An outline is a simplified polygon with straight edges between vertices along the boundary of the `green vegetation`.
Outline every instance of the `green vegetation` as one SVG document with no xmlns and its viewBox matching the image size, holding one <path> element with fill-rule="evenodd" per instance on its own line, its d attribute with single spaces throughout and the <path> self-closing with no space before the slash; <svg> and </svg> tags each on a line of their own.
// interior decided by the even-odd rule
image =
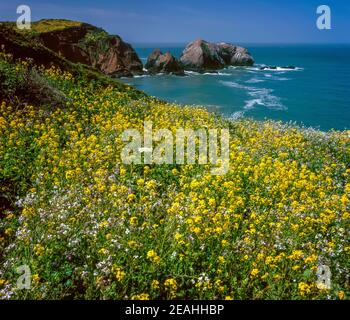
<svg viewBox="0 0 350 320">
<path fill-rule="evenodd" d="M 32 29 L 37 32 L 40 33 L 50 32 L 59 30 L 63 30 L 69 28 L 75 27 L 79 27 L 83 25 L 83 23 L 76 21 L 69 20 L 63 19 L 42 19 L 42 20 L 35 22 L 32 23 Z"/>
<path fill-rule="evenodd" d="M 92 30 L 88 32 L 84 38 L 80 41 L 79 46 L 87 51 L 91 57 L 94 57 L 94 60 L 96 61 L 100 60 L 98 56 L 101 52 L 106 53 L 110 47 L 110 41 L 112 37 L 106 32 L 104 30 L 100 29 L 95 29 L 97 30 Z"/>
<path fill-rule="evenodd" d="M 36 39 L 22 33 L 18 32 L 6 24 L 0 24 L 0 42 L 3 46 L 2 50 L 11 52 L 11 56 L 6 59 L 1 61 L 1 65 L 2 71 L 1 76 L 2 82 L 1 86 L 4 99 L 8 99 L 25 81 L 25 75 L 16 73 L 14 63 L 17 59 L 24 61 L 32 66 L 38 66 L 48 68 L 52 66 L 60 68 L 60 70 L 70 72 L 77 80 L 86 81 L 96 81 L 102 85 L 108 86 L 109 85 L 124 90 L 127 86 L 102 74 L 98 70 L 83 64 L 75 64 L 67 60 L 44 46 Z M 131 90 L 136 96 L 144 96 L 143 93 L 137 90 Z M 21 100 L 22 96 L 18 94 L 18 98 Z"/>
<path fill-rule="evenodd" d="M 170 104 L 144 95 L 136 90 L 101 75 L 91 68 L 74 65 L 37 43 L 30 47 L 27 39 L 6 29 L 8 42 L 3 50 L 13 52 L 14 56 L 0 52 L 1 99 L 0 108 L 0 201 L 9 200 L 12 205 L 0 212 L 0 299 L 328 299 L 349 299 L 350 239 L 350 132 L 321 132 L 272 121 L 261 122 L 249 120 L 229 121 L 200 108 Z M 121 162 L 120 155 L 123 147 L 122 134 L 126 129 L 137 129 L 142 133 L 144 121 L 152 121 L 154 129 L 167 128 L 174 131 L 179 128 L 228 128 L 230 132 L 230 171 L 224 176 L 211 176 L 209 165 L 126 165 Z M 32 273 L 30 290 L 16 290 L 17 276 L 16 267 L 28 264 Z M 317 283 L 317 269 L 322 265 L 331 269 L 331 287 Z M 29 81 L 31 85 L 27 95 L 19 89 Z M 15 60 L 25 55 L 33 60 Z M 40 60 L 46 62 L 41 68 Z"/>
</svg>

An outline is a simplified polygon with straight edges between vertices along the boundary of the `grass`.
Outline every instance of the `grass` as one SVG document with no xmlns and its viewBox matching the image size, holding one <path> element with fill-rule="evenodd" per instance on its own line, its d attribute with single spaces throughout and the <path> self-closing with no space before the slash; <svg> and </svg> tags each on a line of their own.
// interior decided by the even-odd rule
<svg viewBox="0 0 350 320">
<path fill-rule="evenodd" d="M 3 67 L 9 71 L 14 69 L 14 62 L 21 60 L 32 65 L 42 66 L 46 68 L 53 66 L 57 67 L 61 70 L 71 73 L 76 79 L 80 79 L 82 81 L 95 81 L 105 86 L 112 86 L 121 90 L 125 90 L 126 86 L 120 82 L 115 81 L 108 77 L 102 74 L 96 69 L 83 64 L 75 64 L 60 56 L 40 43 L 36 38 L 32 38 L 25 33 L 18 32 L 6 23 L 0 24 L 0 44 L 2 52 L 11 52 L 10 60 L 2 59 L 2 63 Z M 7 81 L 17 82 L 23 75 L 21 72 L 16 75 L 11 72 L 7 74 Z M 144 96 L 143 92 L 136 90 L 129 90 L 136 96 Z M 9 94 L 4 94 L 3 98 L 7 98 Z M 21 69 L 23 73 L 26 71 Z"/>
<path fill-rule="evenodd" d="M 350 236 L 350 132 L 322 132 L 279 122 L 245 120 L 231 121 L 219 117 L 204 109 L 171 104 L 140 94 L 135 90 L 112 81 L 93 79 L 54 66 L 40 68 L 22 61 L 16 61 L 2 52 L 0 60 L 10 88 L 24 75 L 34 73 L 51 88 L 60 92 L 65 98 L 62 106 L 52 109 L 47 103 L 21 104 L 4 99 L 0 105 L 0 166 L 1 196 L 11 201 L 13 206 L 1 212 L 0 229 L 0 299 L 349 299 Z M 142 132 L 144 120 L 152 121 L 155 128 L 228 128 L 230 132 L 230 170 L 225 176 L 212 176 L 208 165 L 124 165 L 119 157 L 124 144 L 120 137 L 125 129 L 136 128 Z M 31 268 L 31 290 L 16 290 L 17 267 L 24 264 Z M 320 265 L 328 266 L 332 272 L 330 289 L 317 283 L 317 271 Z"/>
<path fill-rule="evenodd" d="M 38 34 L 43 33 L 52 32 L 62 30 L 78 27 L 84 26 L 90 26 L 78 21 L 69 20 L 65 19 L 43 19 L 38 21 L 32 22 L 30 30 L 24 29 L 23 30 L 17 29 L 15 22 L 5 21 L 7 22 L 0 22 L 0 25 L 6 26 L 11 28 L 15 30 L 19 33 L 27 35 L 31 35 L 33 37 L 37 36 Z"/>
<path fill-rule="evenodd" d="M 84 24 L 78 21 L 75 21 L 63 19 L 43 19 L 32 23 L 32 29 L 37 32 L 42 33 L 50 32 L 59 30 L 63 30 L 69 28 L 75 27 L 79 27 L 83 25 Z"/>
</svg>

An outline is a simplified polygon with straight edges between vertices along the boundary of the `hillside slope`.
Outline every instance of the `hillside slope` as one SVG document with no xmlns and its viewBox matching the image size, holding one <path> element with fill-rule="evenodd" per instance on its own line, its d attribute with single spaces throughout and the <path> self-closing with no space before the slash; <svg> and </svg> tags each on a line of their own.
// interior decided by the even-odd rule
<svg viewBox="0 0 350 320">
<path fill-rule="evenodd" d="M 110 35 L 102 29 L 88 24 L 70 20 L 48 19 L 43 19 L 32 24 L 31 31 L 24 30 L 19 32 L 23 38 L 32 41 L 37 42 L 73 63 L 80 63 L 97 69 L 107 75 L 119 77 L 122 76 L 131 76 L 143 73 L 143 65 L 132 46 L 126 43 L 118 36 Z M 18 33 L 14 23 L 3 23 L 2 27 L 12 28 L 14 32 Z M 0 30 L 6 33 L 5 37 L 9 38 L 9 31 L 5 29 Z M 45 55 L 41 56 L 45 64 Z"/>
<path fill-rule="evenodd" d="M 255 121 L 247 119 L 230 121 L 213 114 L 203 108 L 171 104 L 140 94 L 133 88 L 121 85 L 93 71 L 68 62 L 36 42 L 32 49 L 20 35 L 9 33 L 15 37 L 8 45 L 18 57 L 28 54 L 40 65 L 37 54 L 48 62 L 46 67 L 40 67 L 25 60 L 16 61 L 7 53 L 0 51 L 1 85 L 7 93 L 33 71 L 40 79 L 38 88 L 53 88 L 66 99 L 62 107 L 54 107 L 42 97 L 29 103 L 18 103 L 16 99 L 0 97 L 0 196 L 11 201 L 11 207 L 0 205 L 0 299 L 298 299 L 349 299 L 350 239 L 350 132 L 322 132 L 273 121 Z M 211 175 L 211 165 L 149 164 L 125 164 L 120 157 L 125 144 L 123 133 L 130 128 L 143 133 L 145 121 L 151 121 L 155 130 L 166 128 L 174 132 L 179 129 L 229 129 L 229 171 L 222 176 Z M 31 290 L 16 289 L 17 277 L 16 267 L 27 264 L 31 271 Z M 318 281 L 320 271 L 331 270 L 330 287 Z"/>
<path fill-rule="evenodd" d="M 4 23 L 0 23 L 0 46 L 3 52 L 11 56 L 11 61 L 2 60 L 0 71 L 0 77 L 1 81 L 0 88 L 0 92 L 3 99 L 10 100 L 16 100 L 23 103 L 32 103 L 37 104 L 43 98 L 42 102 L 50 102 L 50 97 L 54 97 L 51 104 L 58 105 L 55 101 L 54 94 L 49 92 L 50 88 L 40 80 L 40 76 L 35 69 L 39 67 L 49 68 L 53 66 L 63 71 L 69 72 L 75 77 L 84 81 L 96 81 L 103 85 L 110 85 L 120 90 L 124 90 L 128 87 L 122 83 L 112 79 L 94 68 L 84 64 L 71 62 L 56 52 L 44 46 L 38 37 L 34 28 L 33 33 L 23 32 L 19 32 L 14 29 L 12 24 Z M 32 68 L 27 69 L 21 74 L 17 74 L 13 67 L 16 60 L 26 61 Z M 144 95 L 140 91 L 134 90 L 135 95 Z M 45 92 L 38 92 L 41 87 L 46 87 Z M 47 100 L 41 93 L 47 92 Z M 49 30 L 54 29 L 51 24 Z M 41 23 L 39 30 L 43 28 Z M 56 92 L 58 90 L 52 89 Z"/>
</svg>

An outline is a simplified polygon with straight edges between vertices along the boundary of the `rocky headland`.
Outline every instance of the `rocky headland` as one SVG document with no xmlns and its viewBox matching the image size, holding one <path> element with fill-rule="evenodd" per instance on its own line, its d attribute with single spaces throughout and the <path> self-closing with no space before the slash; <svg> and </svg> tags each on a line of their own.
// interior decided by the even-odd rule
<svg viewBox="0 0 350 320">
<path fill-rule="evenodd" d="M 85 64 L 95 68 L 107 75 L 120 77 L 121 76 L 128 76 L 139 75 L 143 73 L 143 65 L 137 54 L 130 44 L 124 42 L 120 36 L 116 35 L 110 35 L 102 29 L 83 23 L 81 25 L 45 32 L 39 32 L 39 40 L 48 48 L 72 62 Z"/>
</svg>

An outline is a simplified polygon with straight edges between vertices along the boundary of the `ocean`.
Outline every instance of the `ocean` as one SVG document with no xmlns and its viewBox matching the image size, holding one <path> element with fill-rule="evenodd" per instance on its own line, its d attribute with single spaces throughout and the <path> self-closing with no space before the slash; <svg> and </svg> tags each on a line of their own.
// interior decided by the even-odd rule
<svg viewBox="0 0 350 320">
<path fill-rule="evenodd" d="M 255 65 L 251 67 L 231 67 L 221 70 L 216 74 L 200 74 L 189 72 L 186 77 L 181 77 L 169 75 L 143 76 L 122 80 L 153 96 L 169 101 L 189 105 L 201 105 L 222 114 L 227 117 L 235 119 L 242 117 L 248 117 L 261 120 L 270 119 L 296 122 L 297 124 L 326 131 L 333 129 L 338 130 L 350 129 L 350 45 L 260 45 L 242 45 L 248 48 L 255 60 Z M 169 51 L 178 58 L 186 45 L 156 45 L 133 45 L 141 60 L 145 63 L 149 54 L 157 47 L 164 51 Z M 277 69 L 260 70 L 261 66 L 277 66 Z M 296 70 L 285 70 L 283 66 L 295 66 Z"/>
</svg>

